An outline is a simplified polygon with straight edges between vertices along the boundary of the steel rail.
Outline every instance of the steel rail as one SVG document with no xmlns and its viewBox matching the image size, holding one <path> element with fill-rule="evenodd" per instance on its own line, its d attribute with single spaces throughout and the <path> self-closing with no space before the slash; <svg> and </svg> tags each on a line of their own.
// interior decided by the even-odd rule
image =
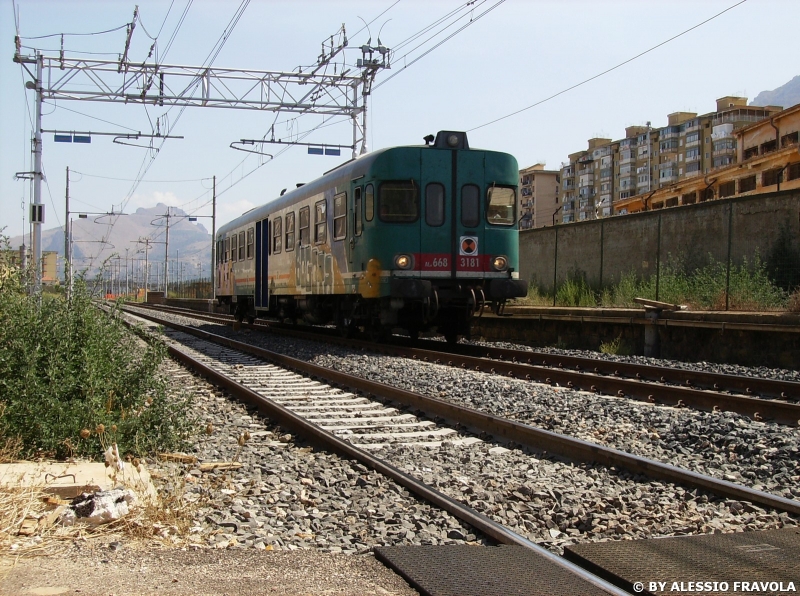
<svg viewBox="0 0 800 596">
<path fill-rule="evenodd" d="M 752 393 L 751 386 L 757 390 L 778 391 L 800 396 L 800 383 L 742 377 L 628 363 L 621 363 L 570 356 L 550 355 L 510 349 L 478 346 L 463 344 L 448 346 L 440 342 L 429 341 L 414 346 L 402 341 L 391 344 L 378 344 L 339 337 L 323 331 L 315 333 L 259 324 L 274 332 L 316 340 L 323 336 L 326 341 L 345 345 L 368 348 L 374 351 L 503 374 L 528 380 L 565 385 L 570 388 L 635 399 L 646 402 L 689 407 L 709 411 L 717 409 L 731 411 L 754 418 L 792 426 L 800 424 L 800 403 L 734 394 L 721 393 L 720 383 L 728 387 L 746 385 L 747 393 Z M 197 318 L 218 322 L 223 315 L 201 315 Z M 696 385 L 717 385 L 713 391 L 695 387 Z M 676 384 L 654 384 L 653 379 L 657 375 L 660 382 L 666 383 L 670 380 Z M 637 379 L 620 377 L 621 371 Z M 565 363 L 576 370 L 564 368 Z M 532 363 L 542 361 L 542 367 Z"/>
<path fill-rule="evenodd" d="M 602 590 L 615 596 L 628 596 L 629 593 L 505 527 L 477 511 L 450 497 L 390 464 L 343 440 L 289 410 L 197 360 L 185 352 L 167 344 L 168 352 L 172 357 L 224 389 L 237 398 L 257 408 L 262 415 L 325 449 L 355 460 L 393 480 L 419 497 L 439 508 L 444 510 L 501 544 L 517 545 L 531 550 Z M 224 338 L 139 313 L 129 313 L 173 328 L 210 342 L 225 345 L 231 348 L 254 354 L 295 370 L 301 361 L 258 349 L 256 354 L 250 350 L 251 346 L 230 340 L 221 342 Z M 326 373 L 325 369 L 311 365 L 316 372 Z"/>
<path fill-rule="evenodd" d="M 439 418 L 457 427 L 499 438 L 517 445 L 524 446 L 583 463 L 597 463 L 610 467 L 621 467 L 632 473 L 700 489 L 724 498 L 744 500 L 774 509 L 800 515 L 800 502 L 725 481 L 615 449 L 496 416 L 437 399 L 329 369 L 194 328 L 164 320 L 149 314 L 131 313 L 205 340 L 253 355 L 326 382 L 383 398 L 420 411 L 432 419 Z"/>
<path fill-rule="evenodd" d="M 475 346 L 468 344 L 458 344 L 453 346 L 445 346 L 444 351 L 472 355 L 485 354 L 489 357 L 531 363 L 540 363 L 546 366 L 555 366 L 592 371 L 599 374 L 622 375 L 639 379 L 690 386 L 717 391 L 734 391 L 778 398 L 800 400 L 800 383 L 793 381 L 787 381 L 710 372 L 696 371 L 661 366 L 596 359 L 576 356 L 551 354 L 504 348 Z M 440 342 L 420 342 L 420 345 L 432 344 Z"/>
<path fill-rule="evenodd" d="M 723 410 L 735 412 L 759 420 L 766 420 L 789 426 L 800 425 L 800 403 L 734 394 L 720 393 L 719 382 L 728 386 L 745 385 L 748 392 L 765 388 L 770 392 L 779 391 L 800 396 L 800 383 L 689 371 L 568 356 L 552 355 L 509 349 L 477 346 L 466 344 L 449 346 L 441 342 L 428 341 L 423 343 L 428 349 L 408 345 L 380 344 L 358 340 L 341 338 L 330 333 L 285 329 L 280 326 L 259 324 L 270 331 L 318 341 L 322 338 L 327 342 L 369 349 L 373 351 L 475 370 L 507 375 L 522 379 L 565 386 L 569 388 L 659 404 L 687 407 L 708 411 Z M 677 383 L 679 374 L 689 386 L 681 384 L 655 384 L 649 380 L 657 375 L 661 383 L 668 382 L 667 376 Z M 186 313 L 194 317 L 219 322 L 222 315 Z M 693 384 L 704 385 L 718 385 L 714 390 L 695 388 Z M 620 370 L 637 379 L 619 377 Z M 561 368 L 565 364 L 576 369 Z M 532 363 L 541 361 L 542 367 Z M 485 354 L 485 357 L 469 354 Z"/>
</svg>

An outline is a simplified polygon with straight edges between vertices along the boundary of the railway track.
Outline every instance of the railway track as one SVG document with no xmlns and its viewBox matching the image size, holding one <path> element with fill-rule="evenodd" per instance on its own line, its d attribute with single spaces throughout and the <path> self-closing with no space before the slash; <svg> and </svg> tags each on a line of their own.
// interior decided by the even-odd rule
<svg viewBox="0 0 800 596">
<path fill-rule="evenodd" d="M 653 404 L 692 408 L 707 411 L 732 411 L 754 419 L 794 426 L 800 424 L 800 383 L 790 381 L 714 373 L 622 362 L 468 344 L 449 345 L 439 341 L 421 340 L 414 342 L 396 335 L 390 345 L 342 338 L 330 329 L 302 330 L 280 324 L 259 322 L 255 328 L 292 336 L 360 348 L 368 348 L 376 352 L 497 374 L 601 394 L 637 400 Z M 233 324 L 233 318 L 225 315 L 211 315 L 175 308 L 161 309 L 194 317 L 216 323 Z"/>
<path fill-rule="evenodd" d="M 441 400 L 319 366 L 192 327 L 180 325 L 150 313 L 134 312 L 136 315 L 189 335 L 263 359 L 339 387 L 345 387 L 366 397 L 376 397 L 382 404 L 391 403 L 398 404 L 428 418 L 476 436 L 494 439 L 564 457 L 572 461 L 625 469 L 634 474 L 638 474 L 652 479 L 680 484 L 706 491 L 723 498 L 740 499 L 773 509 L 800 515 L 800 502 L 701 474 L 597 444 L 531 426 Z M 292 423 L 300 423 L 303 417 L 299 417 Z M 429 429 L 422 434 L 431 434 Z M 319 431 L 326 432 L 314 425 Z"/>
<path fill-rule="evenodd" d="M 145 320 L 173 328 L 166 333 L 166 343 L 171 356 L 225 389 L 235 397 L 258 408 L 263 415 L 325 448 L 351 458 L 392 479 L 419 497 L 450 513 L 499 544 L 516 546 L 528 550 L 562 582 L 566 582 L 579 594 L 609 594 L 621 596 L 627 593 L 608 582 L 536 544 L 397 468 L 390 463 L 370 454 L 369 450 L 387 447 L 390 443 L 428 447 L 438 445 L 445 437 L 451 445 L 468 447 L 482 441 L 416 416 L 405 414 L 378 401 L 370 400 L 276 365 L 280 364 L 302 369 L 304 363 L 276 354 L 268 355 L 262 350 L 259 358 L 253 358 L 246 346 L 242 352 L 225 346 L 224 338 L 182 327 L 150 315 L 144 315 Z M 313 365 L 306 373 L 327 374 Z M 263 358 L 267 357 L 277 364 L 266 363 Z M 373 430 L 354 434 L 353 430 Z M 141 318 L 142 313 L 132 313 Z"/>
<path fill-rule="evenodd" d="M 457 492 L 440 492 L 415 476 L 439 486 L 438 479 L 414 471 L 412 476 L 385 458 L 401 445 L 433 448 L 440 458 L 443 451 L 435 449 L 445 440 L 449 446 L 444 451 L 463 449 L 465 455 L 456 457 L 482 458 L 482 466 L 491 466 L 489 459 L 494 451 L 498 457 L 509 457 L 507 450 L 484 443 L 498 437 L 507 441 L 567 457 L 578 462 L 592 462 L 671 482 L 702 488 L 704 492 L 731 499 L 737 499 L 800 515 L 800 503 L 771 495 L 553 433 L 543 431 L 362 379 L 326 369 L 190 327 L 186 328 L 148 314 L 150 319 L 178 330 L 167 332 L 174 340 L 181 336 L 182 348 L 172 350 L 174 355 L 244 400 L 256 405 L 272 420 L 334 451 L 353 458 L 400 483 L 421 498 L 451 513 L 494 541 L 528 551 L 555 567 L 562 583 L 568 580 L 571 593 L 623 593 L 574 564 L 569 563 L 504 525 L 504 519 L 485 515 L 461 503 Z M 399 554 L 391 549 L 377 549 L 379 557 L 388 561 Z M 205 357 L 191 358 L 189 345 L 204 350 Z M 570 472 L 570 483 L 578 482 Z M 505 560 L 512 551 L 505 551 Z M 479 432 L 484 440 L 475 437 Z"/>
</svg>

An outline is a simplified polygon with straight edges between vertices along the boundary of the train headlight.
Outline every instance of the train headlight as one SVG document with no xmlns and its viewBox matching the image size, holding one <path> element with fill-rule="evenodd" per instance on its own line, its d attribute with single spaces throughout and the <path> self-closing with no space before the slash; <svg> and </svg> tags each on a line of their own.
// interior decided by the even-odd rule
<svg viewBox="0 0 800 596">
<path fill-rule="evenodd" d="M 395 256 L 394 263 L 396 268 L 404 270 L 412 269 L 413 265 L 413 259 L 410 255 L 401 254 Z"/>
<path fill-rule="evenodd" d="M 498 256 L 493 259 L 491 264 L 493 269 L 496 271 L 505 271 L 508 266 L 508 259 L 504 256 Z"/>
</svg>

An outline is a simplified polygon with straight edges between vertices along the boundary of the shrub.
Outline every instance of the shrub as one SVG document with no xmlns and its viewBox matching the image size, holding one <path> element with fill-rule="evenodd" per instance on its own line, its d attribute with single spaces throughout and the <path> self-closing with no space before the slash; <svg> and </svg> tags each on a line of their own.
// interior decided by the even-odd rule
<svg viewBox="0 0 800 596">
<path fill-rule="evenodd" d="M 60 457 L 97 455 L 100 447 L 96 430 L 100 424 L 109 432 L 123 454 L 141 455 L 182 446 L 192 422 L 189 416 L 191 405 L 189 398 L 176 398 L 167 394 L 167 381 L 158 371 L 166 351 L 159 345 L 144 345 L 111 313 L 100 310 L 93 303 L 84 283 L 78 279 L 70 303 L 59 297 L 27 295 L 23 290 L 20 273 L 4 261 L 0 262 L 0 400 L 5 406 L 0 439 L 15 437 L 21 441 L 23 457 L 42 455 Z"/>
</svg>

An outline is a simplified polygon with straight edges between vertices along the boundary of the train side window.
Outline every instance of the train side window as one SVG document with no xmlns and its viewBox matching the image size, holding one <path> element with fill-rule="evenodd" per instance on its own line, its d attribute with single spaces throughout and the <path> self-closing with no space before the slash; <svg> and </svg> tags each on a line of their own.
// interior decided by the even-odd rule
<svg viewBox="0 0 800 596">
<path fill-rule="evenodd" d="M 477 185 L 468 184 L 462 187 L 461 200 L 461 221 L 464 226 L 469 227 L 477 227 L 480 223 L 480 191 Z"/>
<path fill-rule="evenodd" d="M 247 234 L 246 255 L 247 259 L 254 259 L 254 228 L 250 228 L 247 230 Z"/>
<path fill-rule="evenodd" d="M 294 250 L 295 236 L 295 212 L 291 212 L 286 214 L 286 232 L 285 243 L 286 251 L 289 252 Z"/>
<path fill-rule="evenodd" d="M 245 232 L 243 231 L 238 234 L 238 260 L 242 262 L 245 258 Z"/>
<path fill-rule="evenodd" d="M 237 253 L 238 255 L 237 246 L 237 235 L 233 234 L 231 237 L 231 251 L 230 253 L 231 257 L 231 261 L 233 262 L 237 261 Z"/>
<path fill-rule="evenodd" d="M 379 187 L 378 201 L 379 205 L 379 217 L 381 221 L 389 223 L 410 223 L 416 221 L 419 217 L 419 195 L 414 180 L 402 181 L 383 182 Z"/>
<path fill-rule="evenodd" d="M 354 190 L 354 235 L 359 236 L 362 234 L 363 223 L 362 220 L 362 188 L 357 186 Z"/>
<path fill-rule="evenodd" d="M 486 218 L 489 224 L 495 225 L 510 226 L 514 225 L 516 221 L 516 193 L 514 187 L 503 187 L 491 186 L 487 191 L 487 203 Z"/>
<path fill-rule="evenodd" d="M 444 186 L 439 183 L 431 183 L 426 186 L 426 224 L 435 227 L 443 225 L 445 221 L 445 209 Z"/>
<path fill-rule="evenodd" d="M 327 216 L 326 201 L 322 200 L 315 203 L 315 230 L 314 239 L 315 243 L 324 243 L 326 240 L 326 230 Z"/>
<path fill-rule="evenodd" d="M 299 210 L 299 223 L 300 245 L 306 245 L 310 244 L 310 207 L 305 207 Z"/>
<path fill-rule="evenodd" d="M 224 241 L 224 261 L 227 262 L 230 260 L 230 247 L 231 239 L 227 237 Z"/>
<path fill-rule="evenodd" d="M 345 238 L 347 234 L 347 196 L 345 191 L 334 196 L 333 202 L 334 204 L 333 225 L 334 231 L 334 240 L 340 240 Z"/>
<path fill-rule="evenodd" d="M 274 218 L 272 223 L 273 229 L 272 228 L 273 234 L 272 251 L 276 254 L 281 252 L 282 248 L 282 219 L 283 218 L 279 217 Z"/>
<path fill-rule="evenodd" d="M 365 217 L 366 221 L 372 221 L 374 217 L 374 189 L 372 184 L 368 184 L 365 189 Z"/>
</svg>

